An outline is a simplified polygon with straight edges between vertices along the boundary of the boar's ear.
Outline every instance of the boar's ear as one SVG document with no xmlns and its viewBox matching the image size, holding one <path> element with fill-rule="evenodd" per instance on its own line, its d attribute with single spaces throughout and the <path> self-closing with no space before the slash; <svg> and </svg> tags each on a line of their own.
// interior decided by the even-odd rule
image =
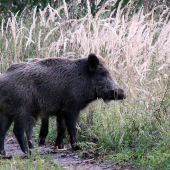
<svg viewBox="0 0 170 170">
<path fill-rule="evenodd" d="M 88 62 L 89 70 L 92 72 L 94 72 L 99 64 L 99 60 L 97 56 L 94 54 L 89 54 L 88 58 Z"/>
</svg>

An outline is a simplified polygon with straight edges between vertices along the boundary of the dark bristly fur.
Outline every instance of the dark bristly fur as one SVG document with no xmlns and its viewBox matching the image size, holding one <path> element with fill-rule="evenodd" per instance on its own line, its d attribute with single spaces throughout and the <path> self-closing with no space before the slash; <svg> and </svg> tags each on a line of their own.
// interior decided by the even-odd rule
<svg viewBox="0 0 170 170">
<path fill-rule="evenodd" d="M 76 135 L 76 122 L 80 111 L 88 105 L 92 101 L 98 98 L 102 98 L 104 101 L 113 100 L 122 100 L 126 98 L 126 94 L 113 79 L 106 66 L 102 57 L 98 57 L 94 54 L 90 54 L 87 58 L 72 60 L 60 58 L 36 59 L 27 63 L 21 63 L 12 65 L 6 72 L 0 75 L 0 153 L 5 155 L 4 146 L 4 141 L 5 135 L 11 124 L 14 120 L 14 129 L 13 131 L 24 153 L 28 153 L 29 150 L 24 135 L 24 130 L 27 134 L 28 141 L 30 133 L 27 129 L 32 129 L 32 126 L 28 124 L 28 118 L 32 117 L 36 120 L 41 116 L 42 121 L 47 119 L 53 115 L 57 116 L 58 130 L 58 134 L 56 140 L 56 145 L 60 148 L 64 148 L 63 139 L 64 138 L 66 127 L 70 136 L 70 142 L 73 149 L 78 149 Z M 44 127 L 48 127 L 47 121 L 44 121 Z M 45 136 L 48 132 L 48 129 L 46 129 Z M 43 131 L 39 133 L 43 133 Z"/>
</svg>

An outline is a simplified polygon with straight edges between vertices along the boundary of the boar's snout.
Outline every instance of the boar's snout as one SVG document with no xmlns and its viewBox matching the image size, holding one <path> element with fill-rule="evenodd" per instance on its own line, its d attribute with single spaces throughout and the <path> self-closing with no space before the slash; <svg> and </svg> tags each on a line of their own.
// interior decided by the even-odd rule
<svg viewBox="0 0 170 170">
<path fill-rule="evenodd" d="M 117 88 L 119 89 L 113 90 L 110 91 L 110 95 L 109 100 L 122 100 L 127 98 L 127 94 L 125 92 L 122 88 Z"/>
</svg>

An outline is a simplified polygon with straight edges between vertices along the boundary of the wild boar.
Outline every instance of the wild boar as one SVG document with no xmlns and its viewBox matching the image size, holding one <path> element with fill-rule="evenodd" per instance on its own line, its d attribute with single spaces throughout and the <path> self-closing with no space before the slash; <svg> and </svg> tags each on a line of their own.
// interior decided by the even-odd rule
<svg viewBox="0 0 170 170">
<path fill-rule="evenodd" d="M 126 95 L 124 91 L 112 77 L 108 68 L 107 68 L 103 58 L 94 54 L 89 54 L 88 58 L 76 59 L 72 60 L 64 58 L 50 58 L 35 60 L 34 61 L 21 64 L 14 64 L 4 73 L 0 75 L 0 153 L 5 155 L 4 144 L 5 134 L 14 120 L 14 127 L 13 131 L 18 141 L 23 152 L 27 154 L 29 151 L 27 143 L 24 136 L 24 131 L 26 131 L 28 117 L 32 117 L 36 120 L 40 117 L 45 120 L 49 118 L 49 116 L 57 116 L 57 125 L 58 133 L 55 144 L 59 148 L 64 148 L 63 139 L 67 127 L 70 138 L 70 142 L 73 149 L 78 149 L 76 134 L 76 124 L 80 111 L 90 103 L 98 98 L 102 98 L 104 101 L 117 100 L 122 100 L 126 98 Z"/>
</svg>

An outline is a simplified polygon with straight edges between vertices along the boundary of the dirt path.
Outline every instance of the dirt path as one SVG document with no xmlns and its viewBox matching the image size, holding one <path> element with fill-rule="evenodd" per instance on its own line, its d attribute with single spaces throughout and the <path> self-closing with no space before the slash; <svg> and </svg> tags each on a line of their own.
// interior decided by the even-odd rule
<svg viewBox="0 0 170 170">
<path fill-rule="evenodd" d="M 58 149 L 53 150 L 53 146 L 47 145 L 48 146 L 38 147 L 34 147 L 36 148 L 32 150 L 32 154 L 36 154 L 41 155 L 41 158 L 44 159 L 48 158 L 51 155 L 53 158 L 53 162 L 64 169 L 75 170 L 104 170 L 116 170 L 116 163 L 110 164 L 105 164 L 96 162 L 94 158 L 90 159 L 84 159 L 80 158 L 78 154 L 70 149 L 68 148 L 58 150 Z M 11 138 L 7 138 L 5 141 L 5 148 L 7 156 L 10 155 L 9 158 L 13 158 L 10 156 L 17 156 L 21 157 L 24 155 L 20 148 L 20 147 L 16 139 L 12 137 Z"/>
</svg>

